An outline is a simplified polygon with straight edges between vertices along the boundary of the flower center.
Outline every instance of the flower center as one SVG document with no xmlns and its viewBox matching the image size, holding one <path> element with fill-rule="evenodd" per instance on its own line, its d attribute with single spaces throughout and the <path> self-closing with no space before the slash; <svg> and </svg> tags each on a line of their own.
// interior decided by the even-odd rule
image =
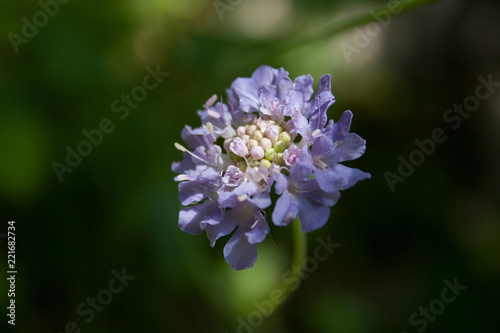
<svg viewBox="0 0 500 333">
<path fill-rule="evenodd" d="M 225 140 L 224 147 L 230 160 L 234 162 L 244 172 L 248 166 L 257 168 L 261 165 L 265 166 L 269 169 L 273 162 L 284 167 L 286 163 L 284 157 L 285 150 L 295 145 L 291 140 L 291 135 L 273 120 L 264 120 L 259 118 L 254 120 L 252 124 L 238 127 L 234 137 Z"/>
</svg>

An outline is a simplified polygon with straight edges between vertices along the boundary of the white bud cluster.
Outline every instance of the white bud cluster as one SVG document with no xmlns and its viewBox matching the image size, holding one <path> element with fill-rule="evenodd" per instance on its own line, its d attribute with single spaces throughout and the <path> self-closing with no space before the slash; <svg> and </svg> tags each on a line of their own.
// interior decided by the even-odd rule
<svg viewBox="0 0 500 333">
<path fill-rule="evenodd" d="M 271 161 L 281 165 L 286 165 L 283 156 L 283 152 L 291 146 L 294 146 L 291 135 L 272 120 L 255 119 L 251 125 L 237 127 L 234 138 L 226 139 L 224 143 L 224 148 L 227 152 L 230 159 L 236 162 L 240 169 L 244 170 L 247 166 L 247 161 L 250 166 L 256 167 L 261 164 L 269 168 L 271 167 Z"/>
</svg>

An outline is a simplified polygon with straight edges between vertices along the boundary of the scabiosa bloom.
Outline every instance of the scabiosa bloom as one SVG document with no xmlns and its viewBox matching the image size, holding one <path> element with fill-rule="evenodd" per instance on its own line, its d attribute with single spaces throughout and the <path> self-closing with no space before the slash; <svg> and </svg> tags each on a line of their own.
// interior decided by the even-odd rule
<svg viewBox="0 0 500 333">
<path fill-rule="evenodd" d="M 234 270 L 251 268 L 257 259 L 256 244 L 262 242 L 270 231 L 268 222 L 283 227 L 298 217 L 301 223 L 302 231 L 307 232 L 321 228 L 328 220 L 331 206 L 335 205 L 340 196 L 340 191 L 351 187 L 361 180 L 371 178 L 370 174 L 344 166 L 341 162 L 355 159 L 364 154 L 365 142 L 359 135 L 349 132 L 352 118 L 352 111 L 345 111 L 337 123 L 327 119 L 327 110 L 335 101 L 331 91 L 331 75 L 321 76 L 315 95 L 313 88 L 313 78 L 309 75 L 299 76 L 292 81 L 285 70 L 261 66 L 248 78 L 237 78 L 226 92 L 228 96 L 227 104 L 216 102 L 217 95 L 210 97 L 204 105 L 204 110 L 198 111 L 202 125 L 194 129 L 188 126 L 183 129 L 181 135 L 188 148 L 176 143 L 176 148 L 184 153 L 184 161 L 173 163 L 172 170 L 178 174 L 174 179 L 179 182 L 179 199 L 184 207 L 179 214 L 179 226 L 181 230 L 196 235 L 205 231 L 212 247 L 220 237 L 233 233 L 224 248 L 224 257 Z M 269 207 L 273 208 L 271 220 L 267 220 L 263 210 Z M 280 197 L 273 203 L 271 199 L 272 191 Z"/>
</svg>

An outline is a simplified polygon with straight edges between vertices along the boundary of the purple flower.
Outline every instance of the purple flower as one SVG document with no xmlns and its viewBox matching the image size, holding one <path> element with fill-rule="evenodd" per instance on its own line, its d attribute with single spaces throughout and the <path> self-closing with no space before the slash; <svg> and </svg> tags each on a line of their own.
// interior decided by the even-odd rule
<svg viewBox="0 0 500 333">
<path fill-rule="evenodd" d="M 269 232 L 269 222 L 279 226 L 288 225 L 292 219 L 299 218 L 305 233 L 322 227 L 328 220 L 331 206 L 336 204 L 340 196 L 340 190 L 350 188 L 360 180 L 370 178 L 370 174 L 344 166 L 342 162 L 359 158 L 365 152 L 365 141 L 355 133 L 349 133 L 352 116 L 350 111 L 345 112 L 337 123 L 327 119 L 327 110 L 335 101 L 331 91 L 331 75 L 324 75 L 320 78 L 315 95 L 313 88 L 314 79 L 309 75 L 299 76 L 292 81 L 285 70 L 261 66 L 248 78 L 237 78 L 226 91 L 228 96 L 227 105 L 217 101 L 216 94 L 209 98 L 202 111 L 198 111 L 203 126 L 193 129 L 186 125 L 181 134 L 188 148 L 176 143 L 175 147 L 184 153 L 184 161 L 172 163 L 172 170 L 179 174 L 174 179 L 179 182 L 179 199 L 184 207 L 179 214 L 179 227 L 184 231 L 196 235 L 205 231 L 212 247 L 220 237 L 232 234 L 224 249 L 224 257 L 234 270 L 245 269 L 253 266 L 257 258 L 257 244 L 263 241 Z M 266 220 L 264 209 L 272 208 L 272 221 Z M 279 196 L 274 204 L 271 199 L 272 190 Z"/>
<path fill-rule="evenodd" d="M 364 154 L 367 142 L 355 133 L 349 133 L 352 117 L 352 111 L 345 111 L 338 122 L 334 124 L 333 121 L 324 129 L 323 134 L 315 140 L 311 151 L 314 173 L 322 189 L 326 191 L 337 191 L 341 189 L 347 189 L 353 186 L 359 181 L 364 179 L 371 178 L 371 175 L 354 168 L 349 168 L 339 163 L 342 162 L 356 159 Z"/>
<path fill-rule="evenodd" d="M 224 210 L 219 205 L 217 191 L 222 186 L 222 180 L 220 174 L 212 168 L 205 168 L 203 171 L 199 171 L 197 175 L 183 181 L 179 185 L 179 197 L 182 205 L 192 205 L 181 210 L 179 216 L 179 225 L 180 229 L 191 234 L 198 235 L 205 229 L 207 225 L 215 225 L 220 222 L 224 215 Z"/>
<path fill-rule="evenodd" d="M 243 269 L 252 267 L 257 258 L 256 244 L 262 242 L 266 237 L 269 232 L 269 227 L 261 210 L 271 205 L 271 200 L 268 193 L 260 191 L 254 183 L 250 181 L 242 184 L 230 192 L 222 190 L 219 194 L 219 205 L 223 208 L 229 208 L 221 222 L 217 224 L 208 226 L 206 230 L 211 246 L 214 246 L 217 239 L 227 235 L 237 229 L 224 248 L 224 256 L 227 262 L 231 265 L 233 269 Z"/>
<path fill-rule="evenodd" d="M 281 195 L 277 201 L 272 216 L 273 221 L 276 225 L 281 226 L 287 225 L 298 216 L 301 222 L 303 232 L 313 231 L 320 228 L 327 222 L 330 212 L 329 207 L 335 205 L 340 195 L 339 191 L 327 191 L 323 190 L 319 183 L 318 179 L 310 178 L 313 171 L 313 166 L 311 156 L 308 148 L 305 144 L 298 154 L 295 162 L 290 169 L 290 176 L 288 177 L 282 174 L 277 175 L 276 188 L 276 193 Z"/>
</svg>

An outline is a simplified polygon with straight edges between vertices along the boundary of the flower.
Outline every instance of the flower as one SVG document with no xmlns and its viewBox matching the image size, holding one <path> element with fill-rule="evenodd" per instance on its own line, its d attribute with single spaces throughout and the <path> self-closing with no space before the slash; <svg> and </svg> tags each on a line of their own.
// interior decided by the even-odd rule
<svg viewBox="0 0 500 333">
<path fill-rule="evenodd" d="M 179 214 L 179 228 L 195 236 L 205 231 L 212 247 L 220 237 L 232 234 L 223 251 L 225 259 L 233 269 L 240 270 L 252 267 L 257 259 L 257 244 L 265 239 L 270 230 L 268 222 L 283 227 L 298 217 L 301 223 L 302 231 L 307 232 L 319 229 L 328 221 L 331 206 L 335 205 L 340 197 L 340 191 L 352 187 L 359 181 L 371 177 L 369 173 L 347 167 L 342 162 L 356 159 L 365 153 L 365 141 L 357 134 L 349 132 L 352 119 L 352 111 L 345 111 L 337 123 L 327 119 L 327 110 L 336 101 L 331 92 L 331 75 L 321 76 L 315 95 L 313 88 L 314 79 L 309 75 L 299 76 L 292 81 L 283 68 L 277 69 L 267 66 L 261 66 L 248 78 L 237 78 L 226 91 L 228 96 L 227 103 L 217 102 L 217 95 L 210 97 L 204 105 L 204 110 L 198 111 L 202 125 L 194 129 L 188 126 L 183 129 L 181 135 L 188 148 L 176 143 L 176 148 L 185 154 L 183 161 L 172 163 L 172 170 L 178 174 L 174 179 L 179 182 L 179 199 L 184 207 Z M 264 211 L 268 208 L 272 209 L 271 221 L 267 220 Z M 280 197 L 274 203 L 271 199 L 272 191 Z"/>
<path fill-rule="evenodd" d="M 276 193 L 281 195 L 276 204 L 272 217 L 274 223 L 279 226 L 287 225 L 295 218 L 299 216 L 302 226 L 302 231 L 307 232 L 318 229 L 324 225 L 327 221 L 330 213 L 329 207 L 334 205 L 340 197 L 340 193 L 338 190 L 332 191 L 333 188 L 326 186 L 327 190 L 322 187 L 317 179 L 313 178 L 309 178 L 312 173 L 313 162 L 308 148 L 306 144 L 299 152 L 295 162 L 290 169 L 290 176 L 288 177 L 282 174 L 278 175 L 276 183 Z"/>
</svg>

